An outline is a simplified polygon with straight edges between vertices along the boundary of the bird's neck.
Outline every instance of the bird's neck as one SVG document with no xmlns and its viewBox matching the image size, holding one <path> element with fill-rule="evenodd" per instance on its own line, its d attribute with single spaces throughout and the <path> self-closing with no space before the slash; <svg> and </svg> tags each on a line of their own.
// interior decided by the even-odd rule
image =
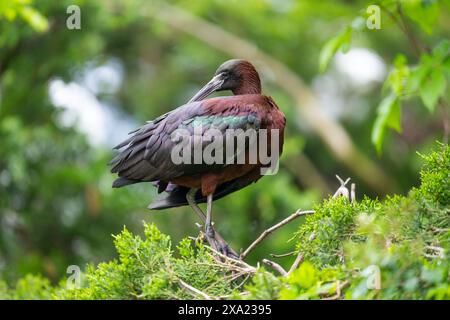
<svg viewBox="0 0 450 320">
<path fill-rule="evenodd" d="M 235 95 L 254 94 L 261 94 L 261 84 L 259 76 L 256 72 L 251 72 L 243 75 L 242 78 L 240 85 L 233 89 L 232 91 Z"/>
</svg>

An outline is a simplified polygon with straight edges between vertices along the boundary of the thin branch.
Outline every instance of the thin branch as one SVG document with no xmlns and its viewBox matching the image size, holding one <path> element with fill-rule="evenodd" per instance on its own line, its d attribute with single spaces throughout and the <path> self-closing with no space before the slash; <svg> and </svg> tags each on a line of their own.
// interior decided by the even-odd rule
<svg viewBox="0 0 450 320">
<path fill-rule="evenodd" d="M 407 22 L 402 9 L 401 4 L 397 1 L 397 8 L 398 17 L 392 12 L 387 9 L 383 4 L 379 3 L 378 4 L 383 11 L 387 13 L 390 18 L 405 35 L 410 43 L 414 54 L 418 59 L 422 50 L 429 51 L 424 45 L 420 43 L 419 39 L 414 35 Z"/>
<path fill-rule="evenodd" d="M 244 259 L 255 247 L 269 235 L 276 230 L 281 227 L 295 219 L 301 216 L 307 215 L 308 214 L 312 214 L 316 211 L 312 210 L 309 210 L 303 211 L 298 210 L 285 219 L 270 228 L 265 230 L 240 256 L 240 259 Z"/>
<path fill-rule="evenodd" d="M 335 175 L 338 180 L 341 184 L 341 186 L 346 186 L 347 184 L 351 179 L 350 177 L 348 178 L 347 178 L 344 182 L 342 178 L 340 178 L 340 176 L 336 174 L 337 175 Z"/>
<path fill-rule="evenodd" d="M 433 227 L 432 230 L 433 233 L 438 233 L 449 232 L 450 230 L 450 228 L 441 228 Z"/>
<path fill-rule="evenodd" d="M 267 259 L 263 259 L 262 262 L 278 272 L 283 276 L 287 276 L 287 273 L 281 265 L 277 264 L 277 263 Z"/>
<path fill-rule="evenodd" d="M 383 4 L 379 2 L 379 3 L 376 4 L 391 18 L 391 19 L 397 26 L 402 32 L 406 33 L 406 30 L 405 30 L 403 25 L 399 19 L 395 16 L 393 12 L 389 11 Z"/>
<path fill-rule="evenodd" d="M 293 252 L 290 252 L 282 254 L 269 254 L 271 257 L 276 258 L 281 258 L 293 255 L 297 252 L 295 251 L 291 251 Z"/>
<path fill-rule="evenodd" d="M 323 300 L 336 300 L 340 298 L 341 298 L 342 292 L 342 290 L 350 284 L 351 283 L 347 280 L 341 283 L 340 280 L 337 281 L 336 294 L 330 297 L 324 297 Z"/>
<path fill-rule="evenodd" d="M 350 200 L 349 191 L 346 185 L 351 179 L 352 178 L 347 178 L 344 182 L 337 174 L 336 177 L 340 183 L 341 185 L 333 195 L 333 196 L 331 197 L 336 198 L 339 196 L 343 196 Z"/>
<path fill-rule="evenodd" d="M 195 296 L 201 296 L 203 299 L 208 300 L 212 300 L 212 298 L 207 294 L 199 290 L 180 279 L 178 279 L 178 281 L 182 287 L 186 289 L 188 291 Z"/>
<path fill-rule="evenodd" d="M 425 247 L 427 249 L 438 252 L 444 252 L 444 249 L 441 247 L 429 245 Z"/>
<path fill-rule="evenodd" d="M 288 275 L 289 275 L 296 270 L 303 261 L 304 259 L 304 254 L 300 252 L 299 252 L 294 262 L 291 266 L 289 270 Z M 315 241 L 313 240 L 317 237 L 316 236 L 315 232 L 312 232 L 309 237 L 308 240 L 310 242 Z"/>
<path fill-rule="evenodd" d="M 218 256 L 231 263 L 233 263 L 241 266 L 247 268 L 249 272 L 256 272 L 256 268 L 252 266 L 241 260 L 234 259 L 227 256 L 217 251 L 209 246 L 205 245 L 204 247 L 212 252 L 213 254 Z"/>
<path fill-rule="evenodd" d="M 355 202 L 356 200 L 356 184 L 354 183 L 352 183 L 351 186 L 350 198 L 351 202 Z"/>
<path fill-rule="evenodd" d="M 435 254 L 429 254 L 425 253 L 424 256 L 430 258 L 445 258 L 445 252 L 443 248 L 441 247 L 429 245 L 424 247 L 426 248 L 424 249 L 437 253 Z"/>
<path fill-rule="evenodd" d="M 412 47 L 417 58 L 419 58 L 422 51 L 429 51 L 420 41 L 414 34 L 410 28 L 407 22 L 401 5 L 400 2 L 397 2 L 397 11 L 400 17 L 400 20 L 404 27 L 404 32 L 408 39 L 411 44 Z"/>
<path fill-rule="evenodd" d="M 288 272 L 287 275 L 289 275 L 299 267 L 299 266 L 303 261 L 304 257 L 303 253 L 299 253 L 296 258 L 294 262 Z"/>
<path fill-rule="evenodd" d="M 216 297 L 220 300 L 226 300 L 235 295 L 233 294 L 234 295 L 227 294 L 229 295 L 224 295 Z M 243 291 L 236 295 L 243 297 L 248 296 L 250 295 L 250 292 L 246 291 Z"/>
<path fill-rule="evenodd" d="M 242 287 L 247 281 L 250 277 L 250 276 L 251 275 L 247 274 L 244 279 L 243 279 L 239 285 L 234 288 L 236 290 Z"/>
</svg>

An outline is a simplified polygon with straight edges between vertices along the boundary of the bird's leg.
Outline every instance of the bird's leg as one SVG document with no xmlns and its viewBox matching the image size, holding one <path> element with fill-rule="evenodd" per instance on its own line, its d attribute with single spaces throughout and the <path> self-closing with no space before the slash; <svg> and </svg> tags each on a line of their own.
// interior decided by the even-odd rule
<svg viewBox="0 0 450 320">
<path fill-rule="evenodd" d="M 186 198 L 188 203 L 194 211 L 195 212 L 196 212 L 202 222 L 205 223 L 206 219 L 206 217 L 202 210 L 200 208 L 195 201 L 195 194 L 197 190 L 198 189 L 190 189 L 186 196 Z"/>
<path fill-rule="evenodd" d="M 197 189 L 192 189 L 187 193 L 186 198 L 188 203 L 196 213 L 200 219 L 205 225 L 205 235 L 207 239 L 209 244 L 216 250 L 229 256 L 238 259 L 239 256 L 233 251 L 217 231 L 214 230 L 211 219 L 212 214 L 212 195 L 210 202 L 211 202 L 208 206 L 209 210 L 209 224 L 207 221 L 207 217 L 200 208 L 197 204 L 195 200 L 195 194 L 197 191 Z M 213 235 L 210 238 L 208 235 L 208 233 Z M 206 230 L 207 228 L 210 230 Z"/>
<path fill-rule="evenodd" d="M 214 239 L 215 233 L 215 232 L 212 226 L 212 208 L 213 194 L 209 194 L 207 197 L 207 211 L 205 225 L 205 232 L 207 236 L 213 239 Z"/>
<path fill-rule="evenodd" d="M 232 258 L 239 259 L 239 257 L 235 251 L 233 251 L 226 241 L 215 231 L 212 225 L 212 208 L 213 194 L 209 194 L 207 197 L 207 211 L 205 225 L 205 233 L 209 243 L 213 242 L 215 244 L 211 246 L 216 247 L 216 250 L 225 255 Z"/>
</svg>

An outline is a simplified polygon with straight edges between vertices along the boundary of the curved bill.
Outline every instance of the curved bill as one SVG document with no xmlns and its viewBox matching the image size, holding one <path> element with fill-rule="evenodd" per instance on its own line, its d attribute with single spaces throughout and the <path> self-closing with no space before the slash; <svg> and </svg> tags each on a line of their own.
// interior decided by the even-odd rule
<svg viewBox="0 0 450 320">
<path fill-rule="evenodd" d="M 220 79 L 220 75 L 216 75 L 201 89 L 190 99 L 188 103 L 196 101 L 200 101 L 202 100 L 214 92 L 220 89 L 223 84 L 224 80 Z"/>
</svg>

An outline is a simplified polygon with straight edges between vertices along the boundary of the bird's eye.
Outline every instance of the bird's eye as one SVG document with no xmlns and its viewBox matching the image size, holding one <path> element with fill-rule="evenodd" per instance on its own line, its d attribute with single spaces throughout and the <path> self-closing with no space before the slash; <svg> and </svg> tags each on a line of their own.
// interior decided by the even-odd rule
<svg viewBox="0 0 450 320">
<path fill-rule="evenodd" d="M 221 78 L 224 79 L 228 79 L 230 74 L 228 71 L 223 71 L 221 74 Z"/>
</svg>

